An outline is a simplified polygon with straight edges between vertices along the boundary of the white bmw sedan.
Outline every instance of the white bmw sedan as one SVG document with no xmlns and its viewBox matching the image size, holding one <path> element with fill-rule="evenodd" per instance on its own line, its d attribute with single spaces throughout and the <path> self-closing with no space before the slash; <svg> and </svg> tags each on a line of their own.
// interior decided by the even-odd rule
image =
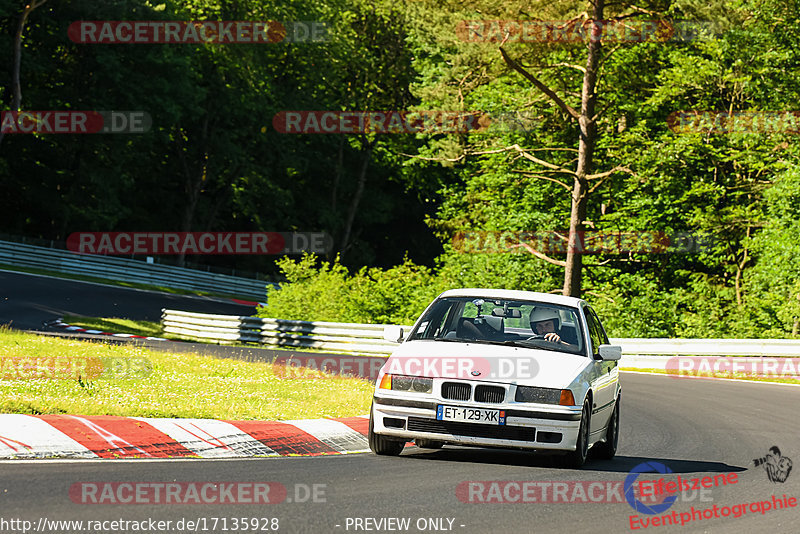
<svg viewBox="0 0 800 534">
<path fill-rule="evenodd" d="M 372 451 L 380 455 L 399 455 L 409 440 L 424 448 L 440 448 L 446 444 L 525 449 L 558 453 L 563 466 L 577 468 L 583 466 L 590 448 L 601 458 L 612 459 L 617 450 L 621 388 L 617 377 L 621 348 L 611 345 L 596 314 L 585 300 L 535 292 L 485 289 L 459 289 L 444 292 L 429 305 L 404 341 L 401 327 L 387 327 L 384 337 L 401 343 L 381 369 L 377 379 L 370 416 L 369 443 Z"/>
</svg>

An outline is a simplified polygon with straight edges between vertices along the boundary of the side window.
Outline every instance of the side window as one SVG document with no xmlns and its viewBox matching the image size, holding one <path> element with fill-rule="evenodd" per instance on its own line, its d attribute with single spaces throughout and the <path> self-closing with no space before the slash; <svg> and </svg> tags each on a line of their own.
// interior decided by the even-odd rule
<svg viewBox="0 0 800 534">
<path fill-rule="evenodd" d="M 443 300 L 435 304 L 434 308 L 429 312 L 427 317 L 429 320 L 421 323 L 417 329 L 416 335 L 423 339 L 430 339 L 436 336 L 441 336 L 445 324 L 445 320 L 453 304 Z"/>
<path fill-rule="evenodd" d="M 470 302 L 466 302 L 462 313 L 462 317 L 467 318 L 476 318 L 478 314 L 478 308 L 474 303 Z"/>
<path fill-rule="evenodd" d="M 592 316 L 600 337 L 602 344 L 609 344 L 609 340 L 595 311 L 591 308 L 587 307 L 588 311 Z"/>
<path fill-rule="evenodd" d="M 586 317 L 591 343 L 592 344 L 591 351 L 593 356 L 597 356 L 599 353 L 599 347 L 602 343 L 607 345 L 608 341 L 595 313 L 589 306 L 584 308 L 584 313 Z"/>
</svg>

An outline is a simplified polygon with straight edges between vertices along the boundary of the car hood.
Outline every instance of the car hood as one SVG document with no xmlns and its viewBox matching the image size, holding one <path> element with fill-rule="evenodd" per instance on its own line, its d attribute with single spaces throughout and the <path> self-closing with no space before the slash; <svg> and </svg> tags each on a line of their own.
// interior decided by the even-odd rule
<svg viewBox="0 0 800 534">
<path fill-rule="evenodd" d="M 584 356 L 537 349 L 484 344 L 420 340 L 403 342 L 392 354 L 382 368 L 382 372 L 436 378 L 453 378 L 518 384 L 565 389 L 592 360 Z"/>
</svg>

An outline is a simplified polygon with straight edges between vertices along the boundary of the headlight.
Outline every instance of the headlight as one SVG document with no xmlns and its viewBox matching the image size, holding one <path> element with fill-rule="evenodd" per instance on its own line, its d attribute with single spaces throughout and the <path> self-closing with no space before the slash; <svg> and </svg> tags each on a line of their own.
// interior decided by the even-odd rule
<svg viewBox="0 0 800 534">
<path fill-rule="evenodd" d="M 515 401 L 520 402 L 528 402 L 546 404 L 563 405 L 567 405 L 571 406 L 575 405 L 573 394 L 570 390 L 522 386 L 518 386 L 516 392 Z"/>
<path fill-rule="evenodd" d="M 401 375 L 397 375 L 385 374 L 382 379 L 379 386 L 380 389 L 388 389 L 400 391 L 412 391 L 420 393 L 432 393 L 433 378 L 416 377 Z"/>
<path fill-rule="evenodd" d="M 425 393 L 432 393 L 432 388 L 433 380 L 430 378 L 415 377 L 412 382 L 412 390 L 416 392 Z"/>
</svg>

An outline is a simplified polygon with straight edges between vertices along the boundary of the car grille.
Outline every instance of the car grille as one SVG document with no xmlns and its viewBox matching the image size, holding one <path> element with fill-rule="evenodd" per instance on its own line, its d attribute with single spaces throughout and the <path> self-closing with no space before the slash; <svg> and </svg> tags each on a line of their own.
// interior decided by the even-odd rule
<svg viewBox="0 0 800 534">
<path fill-rule="evenodd" d="M 477 385 L 475 389 L 475 401 L 486 403 L 502 403 L 505 396 L 505 389 L 497 386 Z"/>
<path fill-rule="evenodd" d="M 449 434 L 455 436 L 463 436 L 524 441 L 535 441 L 535 428 L 498 425 L 479 424 L 438 420 L 415 417 L 408 417 L 407 431 L 428 433 Z"/>
<path fill-rule="evenodd" d="M 466 401 L 470 399 L 471 389 L 471 385 L 467 384 L 451 382 L 446 382 L 442 384 L 442 397 L 446 399 Z"/>
</svg>

